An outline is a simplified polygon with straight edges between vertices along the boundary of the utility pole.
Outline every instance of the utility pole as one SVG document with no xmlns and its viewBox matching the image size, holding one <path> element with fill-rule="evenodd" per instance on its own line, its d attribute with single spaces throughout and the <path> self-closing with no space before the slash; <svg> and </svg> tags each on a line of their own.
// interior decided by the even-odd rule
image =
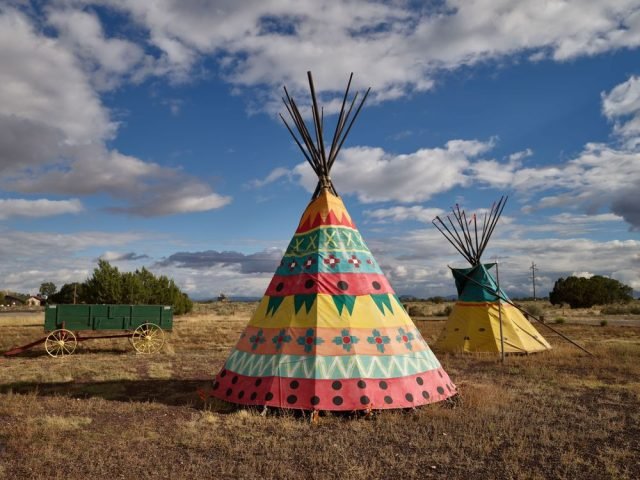
<svg viewBox="0 0 640 480">
<path fill-rule="evenodd" d="M 536 294 L 535 274 L 538 269 L 534 262 L 532 261 L 530 269 L 532 273 L 531 274 L 532 283 L 533 289 L 533 297 L 534 301 L 537 300 L 536 295 Z"/>
</svg>

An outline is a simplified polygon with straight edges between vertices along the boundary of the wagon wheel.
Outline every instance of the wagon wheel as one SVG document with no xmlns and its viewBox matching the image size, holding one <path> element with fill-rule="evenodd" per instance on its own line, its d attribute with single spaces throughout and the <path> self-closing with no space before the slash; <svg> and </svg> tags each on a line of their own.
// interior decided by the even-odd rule
<svg viewBox="0 0 640 480">
<path fill-rule="evenodd" d="M 131 339 L 134 348 L 137 352 L 147 354 L 159 352 L 164 344 L 164 331 L 158 326 L 152 323 L 146 323 L 137 327 L 133 333 Z"/>
<path fill-rule="evenodd" d="M 71 355 L 75 350 L 77 346 L 77 340 L 74 333 L 65 329 L 59 329 L 52 332 L 46 337 L 45 344 L 45 348 L 48 354 L 53 357 L 59 357 Z"/>
</svg>

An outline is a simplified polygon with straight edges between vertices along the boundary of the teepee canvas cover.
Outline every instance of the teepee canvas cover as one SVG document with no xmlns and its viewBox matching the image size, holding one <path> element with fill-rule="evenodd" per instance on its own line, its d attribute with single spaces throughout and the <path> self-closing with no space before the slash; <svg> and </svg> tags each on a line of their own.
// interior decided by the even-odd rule
<svg viewBox="0 0 640 480">
<path fill-rule="evenodd" d="M 500 317 L 502 317 L 502 333 L 505 353 L 529 353 L 541 351 L 551 348 L 548 343 L 518 309 L 504 301 L 509 299 L 503 290 L 499 290 L 500 299 L 490 292 L 498 292 L 498 286 L 490 272 L 496 264 L 480 264 L 474 267 L 461 269 L 452 269 L 456 284 L 458 299 L 436 344 L 439 349 L 447 351 L 484 352 L 501 352 Z M 488 290 L 479 285 L 489 286 Z"/>
<path fill-rule="evenodd" d="M 342 201 L 336 194 L 328 174 L 338 149 L 332 148 L 328 158 L 316 142 L 315 151 L 303 150 L 320 179 L 318 189 L 303 214 L 298 227 L 256 311 L 214 382 L 213 395 L 224 400 L 240 404 L 315 410 L 358 410 L 412 407 L 445 399 L 455 394 L 456 389 L 407 314 L 356 228 Z M 335 135 L 347 134 L 351 124 L 343 102 Z M 305 145 L 308 140 L 297 121 L 297 109 L 287 93 L 287 106 Z M 309 75 L 318 137 L 322 143 L 322 121 L 316 107 L 312 81 Z M 343 140 L 334 136 L 333 145 L 341 145 Z"/>
<path fill-rule="evenodd" d="M 472 266 L 468 268 L 452 268 L 458 295 L 458 299 L 451 312 L 441 334 L 435 344 L 437 348 L 444 351 L 483 352 L 501 352 L 504 344 L 504 353 L 531 353 L 551 349 L 550 345 L 516 307 L 512 305 L 505 292 L 501 289 L 491 273 L 496 263 L 485 264 L 481 263 L 481 256 L 485 249 L 507 201 L 507 197 L 503 197 L 494 204 L 479 226 L 475 214 L 468 219 L 465 212 L 456 205 L 451 216 L 445 217 L 446 222 L 437 216 L 432 222 L 454 247 Z"/>
</svg>

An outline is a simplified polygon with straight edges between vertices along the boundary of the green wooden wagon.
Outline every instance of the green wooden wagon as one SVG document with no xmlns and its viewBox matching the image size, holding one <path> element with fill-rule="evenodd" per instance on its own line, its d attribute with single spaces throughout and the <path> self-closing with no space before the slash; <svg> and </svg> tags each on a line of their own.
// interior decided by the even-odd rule
<svg viewBox="0 0 640 480">
<path fill-rule="evenodd" d="M 70 356 L 76 349 L 78 342 L 96 339 L 117 338 L 129 338 L 133 347 L 137 352 L 147 354 L 160 351 L 165 341 L 165 331 L 171 331 L 173 324 L 173 311 L 171 306 L 155 305 L 51 305 L 46 307 L 44 327 L 47 336 L 29 344 L 14 348 L 4 353 L 5 356 L 18 354 L 43 343 L 48 354 L 53 357 Z M 124 331 L 124 332 L 99 335 L 85 335 L 86 331 Z"/>
</svg>

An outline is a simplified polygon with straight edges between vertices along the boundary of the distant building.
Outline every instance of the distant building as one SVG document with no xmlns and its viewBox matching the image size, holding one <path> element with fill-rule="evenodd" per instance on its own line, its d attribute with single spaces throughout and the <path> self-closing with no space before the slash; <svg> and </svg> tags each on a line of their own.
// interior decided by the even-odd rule
<svg viewBox="0 0 640 480">
<path fill-rule="evenodd" d="M 24 303 L 28 306 L 41 306 L 41 299 L 35 296 L 29 296 Z"/>
<path fill-rule="evenodd" d="M 9 306 L 20 305 L 24 304 L 26 302 L 21 298 L 16 296 L 10 295 L 5 295 L 5 304 Z"/>
<path fill-rule="evenodd" d="M 221 294 L 217 297 L 217 301 L 220 302 L 227 302 L 229 300 L 227 296 L 223 293 L 219 293 Z"/>
</svg>

